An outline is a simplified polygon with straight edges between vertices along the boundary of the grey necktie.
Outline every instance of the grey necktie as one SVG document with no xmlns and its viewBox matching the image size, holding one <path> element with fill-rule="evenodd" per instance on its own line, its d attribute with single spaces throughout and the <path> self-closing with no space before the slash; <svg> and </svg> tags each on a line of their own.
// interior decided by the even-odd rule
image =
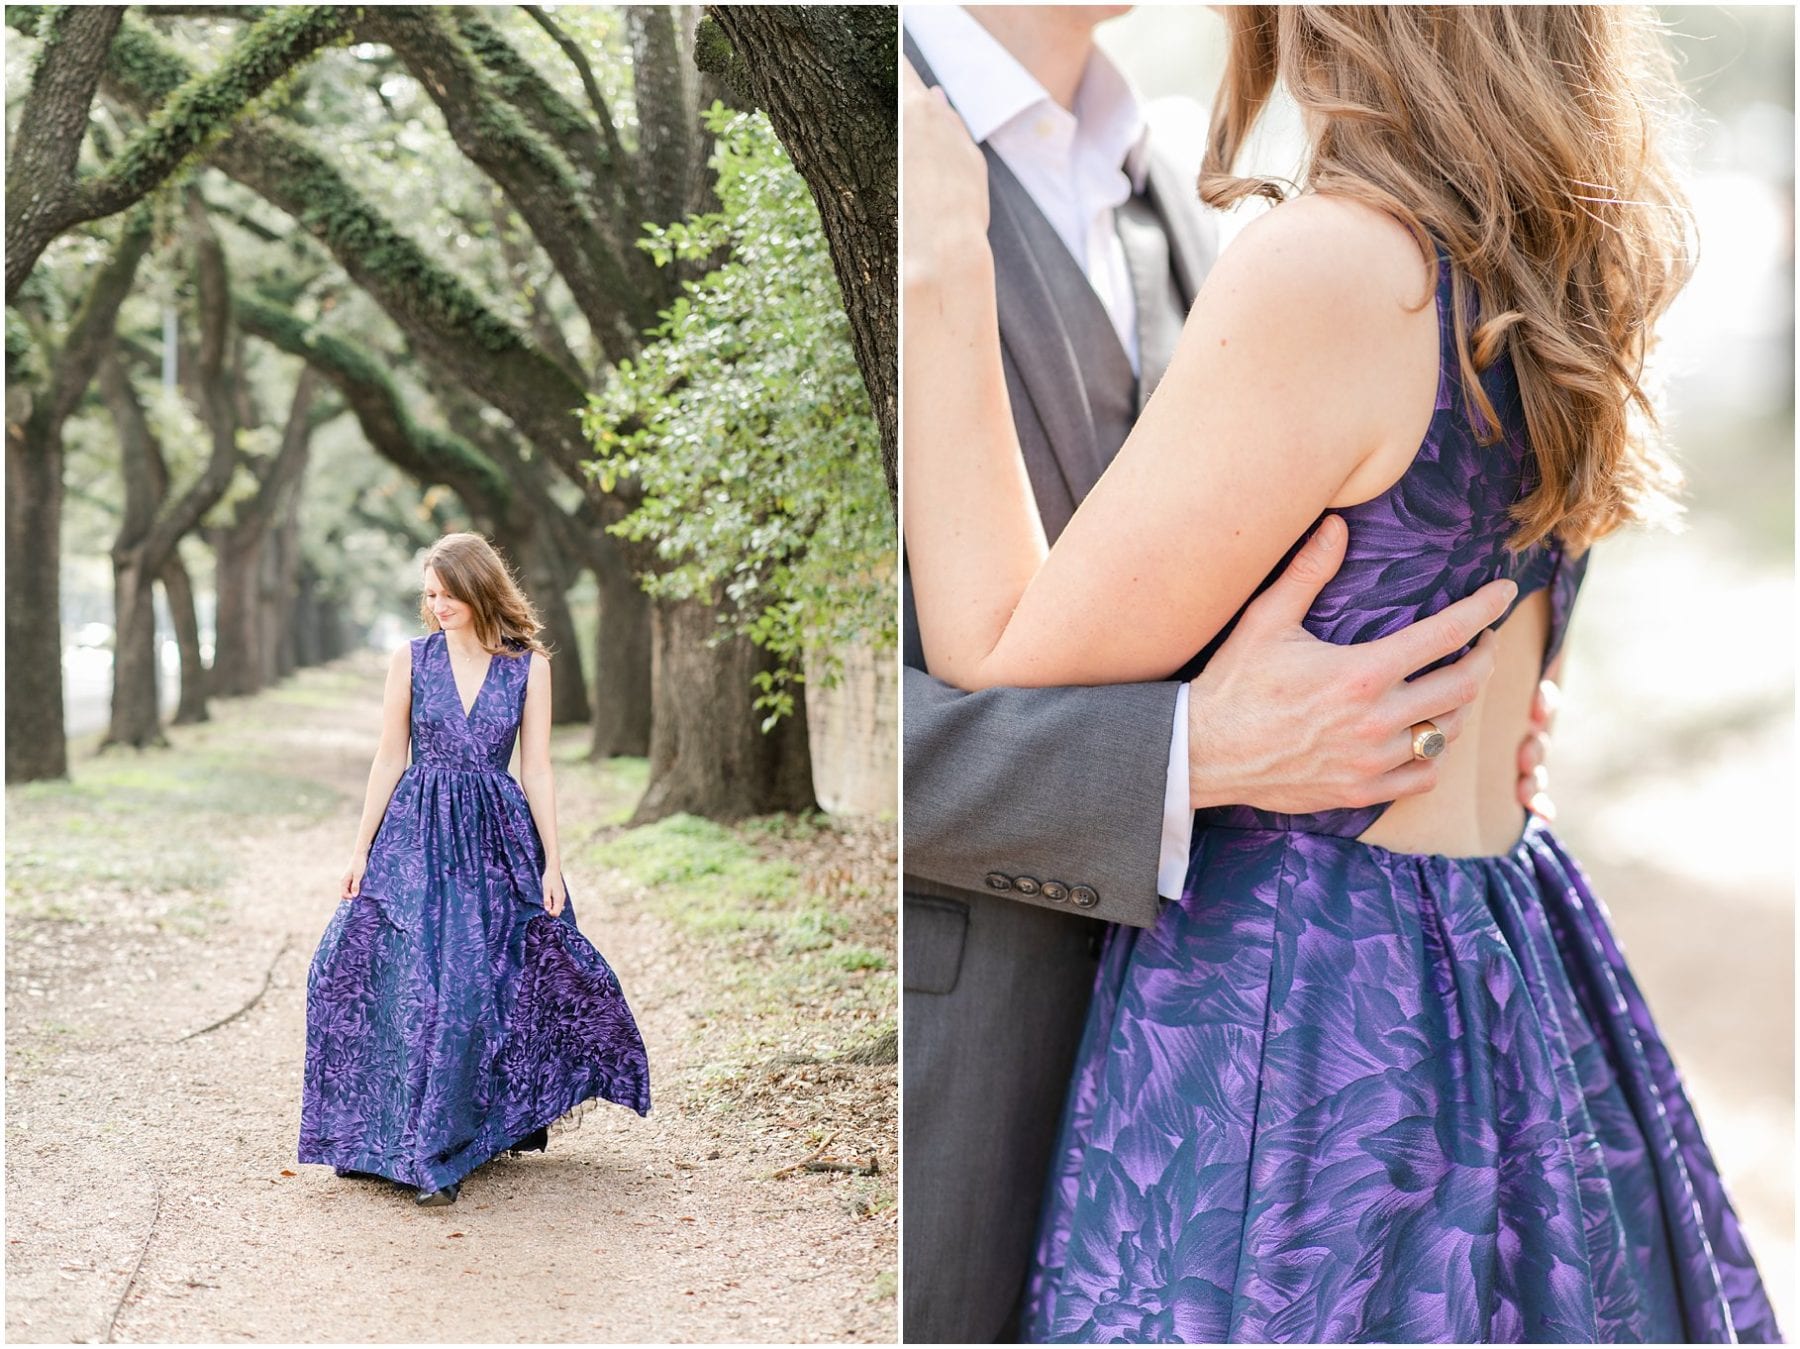
<svg viewBox="0 0 1800 1349">
<path fill-rule="evenodd" d="M 1135 194 L 1115 210 L 1115 226 L 1122 246 L 1136 302 L 1139 348 L 1138 409 L 1140 413 L 1166 370 L 1185 321 L 1186 311 L 1172 268 L 1168 238 L 1163 224 L 1146 195 Z"/>
</svg>

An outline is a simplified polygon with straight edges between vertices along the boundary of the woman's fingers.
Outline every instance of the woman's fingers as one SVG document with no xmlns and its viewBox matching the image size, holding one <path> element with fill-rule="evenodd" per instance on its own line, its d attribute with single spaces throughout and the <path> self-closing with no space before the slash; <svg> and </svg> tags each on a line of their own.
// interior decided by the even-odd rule
<svg viewBox="0 0 1800 1349">
<path fill-rule="evenodd" d="M 1562 698 L 1560 687 L 1554 680 L 1546 678 L 1540 681 L 1532 703 L 1531 719 L 1536 729 L 1546 733 L 1553 729 L 1555 717 Z"/>
<path fill-rule="evenodd" d="M 906 271 L 914 285 L 938 271 L 945 255 L 953 257 L 973 239 L 985 240 L 988 203 L 986 162 L 963 122 L 940 88 L 927 89 L 909 63 L 903 66 L 902 120 L 904 129 L 903 178 L 905 183 Z"/>
</svg>

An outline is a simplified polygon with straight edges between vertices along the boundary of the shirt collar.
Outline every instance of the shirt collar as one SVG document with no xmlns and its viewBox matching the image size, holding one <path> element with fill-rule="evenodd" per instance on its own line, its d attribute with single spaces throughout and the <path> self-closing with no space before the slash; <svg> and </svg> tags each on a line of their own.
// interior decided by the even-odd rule
<svg viewBox="0 0 1800 1349">
<path fill-rule="evenodd" d="M 985 142 L 999 128 L 1041 103 L 1051 103 L 1042 85 L 981 25 L 958 5 L 923 5 L 907 7 L 905 25 L 976 142 Z"/>
<path fill-rule="evenodd" d="M 958 5 L 911 5 L 905 9 L 905 26 L 977 143 L 984 143 L 1003 127 L 1035 110 L 1072 121 L 1098 158 L 1123 167 L 1136 191 L 1142 191 L 1146 169 L 1145 145 L 1147 130 L 1140 101 L 1122 70 L 1096 45 L 1075 98 L 1074 116 L 1056 104 L 1041 85 L 994 36 Z"/>
<path fill-rule="evenodd" d="M 1142 104 L 1127 77 L 1097 44 L 1088 62 L 1075 99 L 1076 118 L 1096 157 L 1106 163 L 1121 166 L 1131 181 L 1134 193 L 1143 191 L 1147 172 L 1148 129 Z"/>
</svg>

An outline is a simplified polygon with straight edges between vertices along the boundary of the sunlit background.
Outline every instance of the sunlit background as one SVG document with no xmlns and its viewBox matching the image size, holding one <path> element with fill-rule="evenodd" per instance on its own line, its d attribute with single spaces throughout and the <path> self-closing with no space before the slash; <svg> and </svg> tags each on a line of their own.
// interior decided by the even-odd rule
<svg viewBox="0 0 1800 1349">
<path fill-rule="evenodd" d="M 1598 545 L 1572 628 L 1552 770 L 1560 833 L 1587 867 L 1686 1081 L 1786 1332 L 1800 1329 L 1794 1294 L 1793 1183 L 1795 789 L 1794 785 L 1793 8 L 1669 7 L 1661 9 L 1693 109 L 1684 155 L 1702 244 L 1697 272 L 1662 327 L 1668 427 L 1689 483 L 1683 531 L 1621 534 Z M 1223 24 L 1204 8 L 1145 8 L 1101 28 L 1101 38 L 1150 101 L 1159 142 L 1198 167 L 1208 103 L 1223 67 Z M 1277 105 L 1249 146 L 1247 168 L 1292 177 L 1299 160 L 1298 119 Z M 1233 214 L 1221 226 L 1227 240 L 1244 222 Z"/>
</svg>

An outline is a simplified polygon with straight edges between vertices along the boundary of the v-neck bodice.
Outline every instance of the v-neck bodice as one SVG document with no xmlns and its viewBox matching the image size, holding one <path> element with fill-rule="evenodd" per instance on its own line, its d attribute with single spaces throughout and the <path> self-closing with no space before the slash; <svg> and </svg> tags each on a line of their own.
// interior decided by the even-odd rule
<svg viewBox="0 0 1800 1349">
<path fill-rule="evenodd" d="M 455 771 L 505 772 L 512 756 L 522 715 L 530 652 L 514 643 L 494 656 L 469 708 L 465 711 L 457 685 L 445 634 L 440 630 L 412 640 L 411 703 L 410 723 L 414 766 Z"/>
</svg>

